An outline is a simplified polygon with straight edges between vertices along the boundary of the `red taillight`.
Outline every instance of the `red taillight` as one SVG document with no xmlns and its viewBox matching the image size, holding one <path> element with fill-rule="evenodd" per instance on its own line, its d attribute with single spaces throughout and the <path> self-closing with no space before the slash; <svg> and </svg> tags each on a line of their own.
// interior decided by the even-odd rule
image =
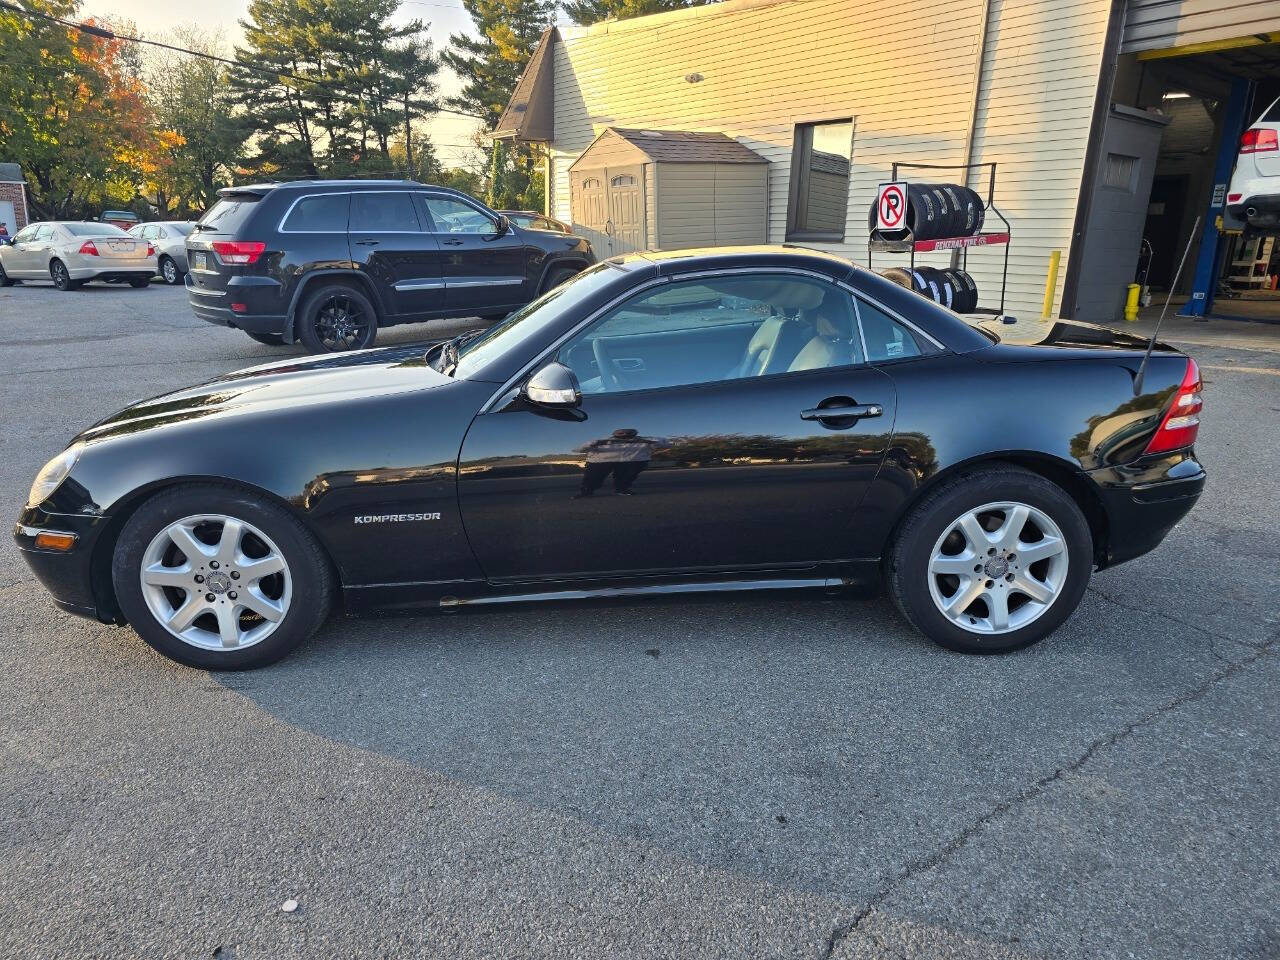
<svg viewBox="0 0 1280 960">
<path fill-rule="evenodd" d="M 257 262 L 265 249 L 265 242 L 233 241 L 216 241 L 211 244 L 212 248 L 224 264 L 252 264 Z"/>
<path fill-rule="evenodd" d="M 1227 202 L 1232 204 L 1237 203 L 1241 201 L 1243 195 L 1239 193 L 1233 193 L 1227 195 Z"/>
<path fill-rule="evenodd" d="M 229 305 L 231 310 L 236 313 L 243 313 L 247 312 L 247 304 L 240 302 L 233 302 Z"/>
<path fill-rule="evenodd" d="M 95 244 L 92 240 L 84 242 L 79 249 L 78 253 L 84 255 L 98 256 L 99 252 Z"/>
<path fill-rule="evenodd" d="M 1161 453 L 1191 446 L 1196 440 L 1200 419 L 1199 415 L 1203 405 L 1201 393 L 1202 385 L 1197 363 L 1189 358 L 1185 375 L 1180 386 L 1163 418 L 1159 427 L 1146 449 L 1145 454 Z"/>
<path fill-rule="evenodd" d="M 1280 150 L 1280 137 L 1275 129 L 1264 128 L 1252 128 L 1245 131 L 1241 140 L 1240 153 L 1270 152 Z"/>
<path fill-rule="evenodd" d="M 148 243 L 147 248 L 147 252 L 146 254 L 148 257 L 156 255 L 156 251 L 152 243 Z"/>
</svg>

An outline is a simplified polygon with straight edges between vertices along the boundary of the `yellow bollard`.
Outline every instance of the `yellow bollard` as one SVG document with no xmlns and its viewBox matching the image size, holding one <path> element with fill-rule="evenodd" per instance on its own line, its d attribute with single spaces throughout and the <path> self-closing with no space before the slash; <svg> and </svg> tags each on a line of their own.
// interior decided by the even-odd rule
<svg viewBox="0 0 1280 960">
<path fill-rule="evenodd" d="M 1129 322 L 1133 322 L 1137 319 L 1139 307 L 1139 300 L 1141 288 L 1138 284 L 1130 284 L 1127 288 L 1127 295 L 1124 310 L 1124 319 Z"/>
<path fill-rule="evenodd" d="M 1057 279 L 1061 254 L 1061 250 L 1053 250 L 1051 253 L 1045 291 L 1042 314 L 1042 319 L 1050 319 L 1052 315 L 1053 304 L 1056 291 Z"/>
</svg>

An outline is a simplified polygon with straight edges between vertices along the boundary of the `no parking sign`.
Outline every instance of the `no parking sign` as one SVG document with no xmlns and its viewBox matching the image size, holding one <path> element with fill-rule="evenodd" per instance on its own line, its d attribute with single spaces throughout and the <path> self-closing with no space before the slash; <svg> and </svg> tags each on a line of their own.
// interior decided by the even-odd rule
<svg viewBox="0 0 1280 960">
<path fill-rule="evenodd" d="M 904 181 L 879 184 L 877 200 L 877 230 L 899 230 L 904 229 L 907 203 L 907 185 Z"/>
</svg>

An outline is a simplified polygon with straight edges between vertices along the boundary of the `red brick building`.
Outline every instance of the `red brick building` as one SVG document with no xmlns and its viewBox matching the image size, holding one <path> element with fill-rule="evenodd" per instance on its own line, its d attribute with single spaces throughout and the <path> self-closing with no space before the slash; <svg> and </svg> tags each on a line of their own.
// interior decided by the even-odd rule
<svg viewBox="0 0 1280 960">
<path fill-rule="evenodd" d="M 0 221 L 5 224 L 11 236 L 29 223 L 30 218 L 25 189 L 25 184 L 19 165 L 15 163 L 0 163 Z"/>
</svg>

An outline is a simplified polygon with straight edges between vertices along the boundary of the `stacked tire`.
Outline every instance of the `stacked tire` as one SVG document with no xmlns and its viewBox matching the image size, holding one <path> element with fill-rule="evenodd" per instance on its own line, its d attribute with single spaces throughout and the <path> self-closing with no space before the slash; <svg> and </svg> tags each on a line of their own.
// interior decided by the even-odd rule
<svg viewBox="0 0 1280 960">
<path fill-rule="evenodd" d="M 906 229 L 895 231 L 877 230 L 877 211 L 874 203 L 869 211 L 868 222 L 875 238 L 887 240 L 903 240 L 910 234 L 916 240 L 924 240 L 971 236 L 980 232 L 985 221 L 985 206 L 980 196 L 970 188 L 955 184 L 909 183 L 907 187 Z"/>
<path fill-rule="evenodd" d="M 958 313 L 969 313 L 976 310 L 979 298 L 976 283 L 966 271 L 951 268 L 941 269 L 925 266 L 917 266 L 911 269 L 894 267 L 881 271 L 882 276 Z"/>
</svg>

